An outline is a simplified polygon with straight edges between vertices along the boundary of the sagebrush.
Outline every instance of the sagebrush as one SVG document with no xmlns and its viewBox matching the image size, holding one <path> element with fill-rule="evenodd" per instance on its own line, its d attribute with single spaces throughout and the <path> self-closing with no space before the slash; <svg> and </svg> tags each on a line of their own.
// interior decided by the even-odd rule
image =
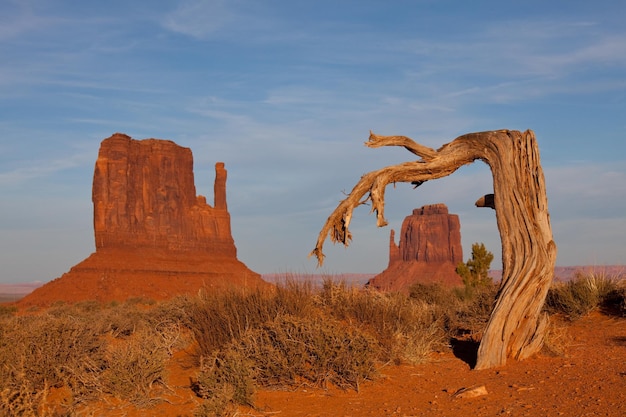
<svg viewBox="0 0 626 417">
<path fill-rule="evenodd" d="M 363 382 L 375 378 L 379 369 L 388 364 L 427 362 L 432 352 L 450 349 L 455 339 L 478 342 L 491 311 L 498 288 L 492 284 L 452 289 L 436 285 L 415 284 L 407 294 L 386 294 L 326 279 L 320 286 L 289 280 L 268 290 L 236 290 L 179 297 L 159 303 L 143 299 L 107 304 L 84 302 L 72 304 L 59 303 L 45 310 L 23 314 L 10 307 L 2 308 L 0 316 L 0 416 L 56 416 L 69 415 L 91 401 L 111 396 L 139 407 L 151 407 L 168 389 L 167 363 L 176 351 L 192 346 L 198 368 L 197 375 L 189 386 L 202 402 L 195 412 L 199 416 L 231 415 L 241 404 L 253 406 L 257 388 L 290 389 L 301 386 L 322 387 L 333 386 L 357 390 Z M 580 275 L 571 282 L 553 284 L 546 301 L 546 311 L 573 320 L 594 310 L 626 316 L 626 287 L 623 278 L 598 275 Z M 547 334 L 545 353 L 564 355 L 570 339 L 560 321 L 553 321 Z M 50 402 L 50 391 L 62 388 L 68 390 L 70 397 L 62 404 Z"/>
</svg>

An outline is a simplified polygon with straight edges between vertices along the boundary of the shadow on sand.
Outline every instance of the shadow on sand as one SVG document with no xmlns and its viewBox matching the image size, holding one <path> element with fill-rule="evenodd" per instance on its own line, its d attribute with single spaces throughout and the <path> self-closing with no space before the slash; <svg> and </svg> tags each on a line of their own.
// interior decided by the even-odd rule
<svg viewBox="0 0 626 417">
<path fill-rule="evenodd" d="M 472 370 L 475 367 L 477 359 L 477 353 L 479 346 L 479 342 L 471 340 L 466 340 L 453 338 L 451 341 L 452 350 L 455 357 L 467 363 Z"/>
</svg>

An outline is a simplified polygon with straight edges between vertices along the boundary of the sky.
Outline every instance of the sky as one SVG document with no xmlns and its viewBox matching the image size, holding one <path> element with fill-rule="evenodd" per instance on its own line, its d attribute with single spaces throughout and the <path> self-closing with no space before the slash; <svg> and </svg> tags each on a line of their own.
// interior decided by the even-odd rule
<svg viewBox="0 0 626 417">
<path fill-rule="evenodd" d="M 492 268 L 501 268 L 501 244 L 493 210 L 474 208 L 475 199 L 493 190 L 489 167 L 478 161 L 445 178 L 428 182 L 417 189 L 406 183 L 388 187 L 386 197 L 387 227 L 377 229 L 375 217 L 366 206 L 356 209 L 351 226 L 354 242 L 347 248 L 326 242 L 326 264 L 319 270 L 314 258 L 307 258 L 327 217 L 365 172 L 417 158 L 402 148 L 365 148 L 370 130 L 380 135 L 404 135 L 435 149 L 465 133 L 499 129 L 535 131 L 546 181 L 551 221 L 560 266 L 626 264 L 626 2 L 562 0 L 543 1 L 351 0 L 98 1 L 2 0 L 0 8 L 0 283 L 48 281 L 61 275 L 94 251 L 91 193 L 94 165 L 101 141 L 118 131 L 135 138 L 165 138 L 192 149 L 197 193 L 212 197 L 215 161 L 224 161 L 228 172 L 227 197 L 238 258 L 258 273 L 378 273 L 387 267 L 390 229 L 399 230 L 404 217 L 425 204 L 445 203 L 460 218 L 464 258 L 469 258 L 473 242 L 482 242 L 495 256 Z"/>
</svg>

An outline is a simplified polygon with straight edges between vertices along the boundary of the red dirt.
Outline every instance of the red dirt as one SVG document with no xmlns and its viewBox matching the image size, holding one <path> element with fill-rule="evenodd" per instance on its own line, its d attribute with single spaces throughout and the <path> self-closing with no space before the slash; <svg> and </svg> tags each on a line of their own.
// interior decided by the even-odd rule
<svg viewBox="0 0 626 417">
<path fill-rule="evenodd" d="M 471 370 L 468 364 L 450 352 L 434 354 L 429 364 L 389 366 L 380 370 L 381 376 L 376 380 L 362 384 L 359 392 L 338 390 L 334 388 L 323 390 L 303 387 L 294 391 L 259 391 L 256 396 L 256 409 L 239 408 L 238 416 L 405 416 L 497 416 L 501 415 L 522 416 L 626 416 L 626 319 L 612 318 L 595 313 L 566 326 L 570 341 L 564 356 L 541 355 L 522 362 L 510 361 L 504 368 L 478 371 Z M 189 387 L 190 381 L 198 373 L 190 352 L 181 351 L 175 354 L 170 364 L 169 391 L 162 396 L 164 401 L 148 409 L 139 409 L 109 398 L 96 404 L 87 404 L 79 412 L 91 415 L 124 416 L 191 416 L 200 399 L 194 397 Z M 454 394 L 461 388 L 485 387 L 488 394 L 474 398 L 456 398 Z"/>
</svg>

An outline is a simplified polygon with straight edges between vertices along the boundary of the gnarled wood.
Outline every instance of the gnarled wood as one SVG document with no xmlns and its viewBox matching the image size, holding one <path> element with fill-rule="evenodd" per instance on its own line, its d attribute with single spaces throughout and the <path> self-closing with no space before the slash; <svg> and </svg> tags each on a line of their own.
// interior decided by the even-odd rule
<svg viewBox="0 0 626 417">
<path fill-rule="evenodd" d="M 310 254 L 316 256 L 320 265 L 324 261 L 323 244 L 329 235 L 332 242 L 340 242 L 347 246 L 351 239 L 349 225 L 354 208 L 370 200 L 377 217 L 377 225 L 381 227 L 387 224 L 384 215 L 384 191 L 389 183 L 403 182 L 420 184 L 425 181 L 448 176 L 462 166 L 479 159 L 488 164 L 492 171 L 494 187 L 494 206 L 502 244 L 503 273 L 500 289 L 479 347 L 476 370 L 504 365 L 507 358 L 523 359 L 537 352 L 542 346 L 547 320 L 541 311 L 553 274 L 556 257 L 556 246 L 552 237 L 543 171 L 540 165 L 538 146 L 533 132 L 498 130 L 463 135 L 436 150 L 423 146 L 404 136 L 379 136 L 372 133 L 366 145 L 373 148 L 385 146 L 402 146 L 422 159 L 387 167 L 365 174 L 329 217 L 320 232 L 315 249 Z"/>
</svg>

